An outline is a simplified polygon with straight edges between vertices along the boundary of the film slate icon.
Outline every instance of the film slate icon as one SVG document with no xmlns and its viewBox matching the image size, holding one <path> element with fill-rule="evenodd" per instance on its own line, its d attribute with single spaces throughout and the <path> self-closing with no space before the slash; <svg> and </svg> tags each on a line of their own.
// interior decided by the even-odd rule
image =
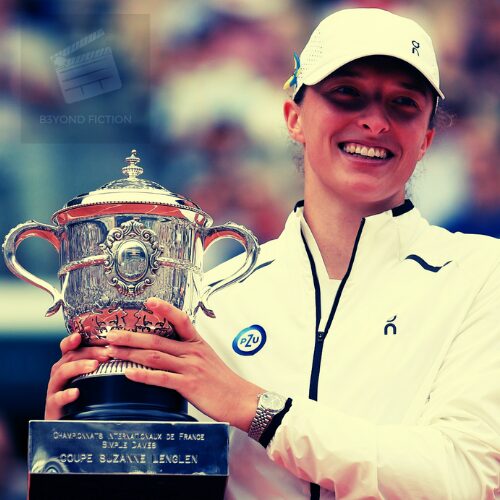
<svg viewBox="0 0 500 500">
<path fill-rule="evenodd" d="M 66 103 L 72 103 L 92 98 L 99 95 L 120 89 L 122 84 L 113 55 L 111 47 L 105 47 L 68 57 L 101 38 L 106 34 L 100 29 L 86 36 L 50 57 L 54 65 L 61 90 Z"/>
</svg>

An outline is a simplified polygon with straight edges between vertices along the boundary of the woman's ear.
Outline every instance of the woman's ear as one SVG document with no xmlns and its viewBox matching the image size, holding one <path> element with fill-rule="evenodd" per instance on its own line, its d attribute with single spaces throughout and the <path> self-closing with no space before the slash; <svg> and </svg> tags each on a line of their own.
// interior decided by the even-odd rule
<svg viewBox="0 0 500 500">
<path fill-rule="evenodd" d="M 418 157 L 418 161 L 420 161 L 421 160 L 432 143 L 435 135 L 435 129 L 428 129 L 422 142 L 420 150 Z"/>
<path fill-rule="evenodd" d="M 288 131 L 291 138 L 296 142 L 303 144 L 305 143 L 304 137 L 302 129 L 301 118 L 300 113 L 301 109 L 300 106 L 291 100 L 287 100 L 284 104 L 284 115 Z"/>
</svg>

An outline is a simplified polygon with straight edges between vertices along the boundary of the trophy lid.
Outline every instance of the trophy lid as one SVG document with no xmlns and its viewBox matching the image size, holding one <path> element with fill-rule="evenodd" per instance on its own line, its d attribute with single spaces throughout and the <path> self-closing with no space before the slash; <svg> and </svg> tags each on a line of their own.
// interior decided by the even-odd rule
<svg viewBox="0 0 500 500">
<path fill-rule="evenodd" d="M 53 215 L 52 220 L 61 225 L 73 220 L 109 214 L 142 214 L 170 216 L 189 219 L 191 221 L 204 226 L 210 225 L 212 220 L 198 205 L 186 197 L 172 192 L 155 182 L 138 177 L 143 173 L 143 168 L 139 165 L 140 159 L 137 155 L 137 151 L 133 149 L 130 156 L 125 158 L 126 164 L 121 170 L 125 177 L 114 180 L 89 193 L 83 193 L 68 201 L 64 207 Z"/>
</svg>

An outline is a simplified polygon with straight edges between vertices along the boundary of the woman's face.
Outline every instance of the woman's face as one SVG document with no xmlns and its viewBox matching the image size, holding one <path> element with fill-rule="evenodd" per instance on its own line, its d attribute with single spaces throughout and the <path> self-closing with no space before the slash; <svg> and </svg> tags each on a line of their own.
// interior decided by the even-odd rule
<svg viewBox="0 0 500 500">
<path fill-rule="evenodd" d="M 406 183 L 413 172 L 416 164 L 423 156 L 431 143 L 435 131 L 427 128 L 434 104 L 433 94 L 421 76 L 404 63 L 392 58 L 372 57 L 358 60 L 343 67 L 318 84 L 307 89 L 300 105 L 288 100 L 285 106 L 285 115 L 291 137 L 304 145 L 305 196 L 322 196 L 333 197 L 343 203 L 369 206 L 377 211 L 391 208 L 403 202 Z"/>
</svg>

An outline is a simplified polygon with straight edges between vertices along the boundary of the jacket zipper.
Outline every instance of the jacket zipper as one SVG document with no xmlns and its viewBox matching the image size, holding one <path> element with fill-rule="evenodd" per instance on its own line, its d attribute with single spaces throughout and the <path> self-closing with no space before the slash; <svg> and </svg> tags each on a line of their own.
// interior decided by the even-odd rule
<svg viewBox="0 0 500 500">
<path fill-rule="evenodd" d="M 320 287 L 315 264 L 311 253 L 303 235 L 302 236 L 306 250 L 310 263 L 315 291 L 316 313 L 316 326 L 315 343 L 311 373 L 309 391 L 309 399 L 317 401 L 320 370 L 323 351 L 324 341 L 329 331 L 339 304 L 343 289 L 348 278 L 351 272 L 362 231 L 366 220 L 363 218 L 360 224 L 347 270 L 338 288 L 324 331 L 319 331 L 319 326 L 321 319 L 321 302 Z M 320 486 L 311 482 L 310 488 L 311 500 L 319 500 L 320 496 Z"/>
<path fill-rule="evenodd" d="M 316 334 L 315 344 L 313 357 L 313 361 L 311 374 L 309 392 L 309 399 L 317 401 L 318 385 L 319 380 L 320 368 L 325 336 L 326 338 L 326 333 L 324 332 L 317 331 Z"/>
</svg>

